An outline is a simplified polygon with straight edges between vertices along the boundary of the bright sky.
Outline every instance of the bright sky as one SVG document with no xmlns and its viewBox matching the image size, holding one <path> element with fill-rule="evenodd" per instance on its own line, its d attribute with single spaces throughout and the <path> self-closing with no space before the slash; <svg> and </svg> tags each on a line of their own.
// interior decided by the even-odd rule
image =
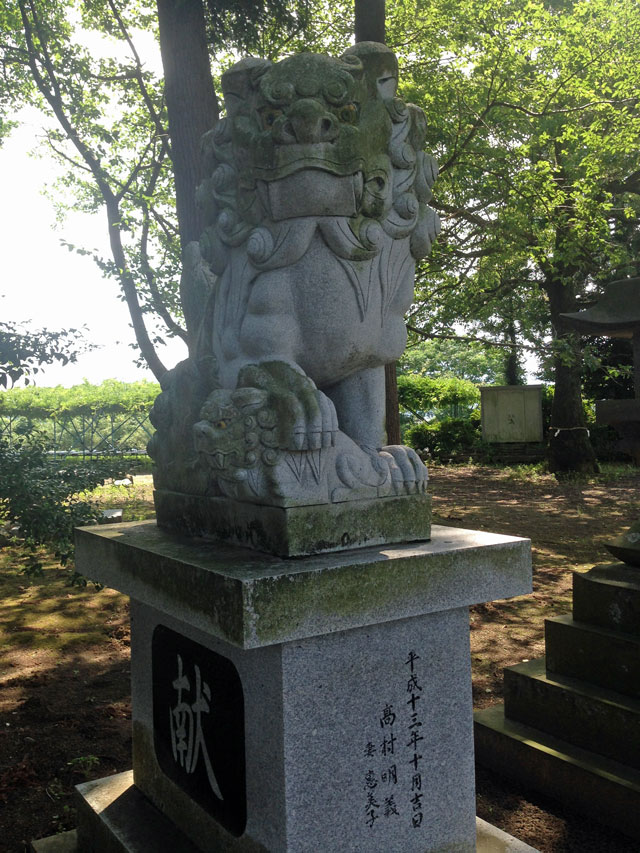
<svg viewBox="0 0 640 853">
<path fill-rule="evenodd" d="M 53 330 L 87 327 L 85 338 L 100 348 L 79 357 L 77 364 L 45 366 L 35 379 L 39 386 L 72 385 L 81 383 L 84 378 L 95 384 L 109 378 L 131 381 L 154 378 L 150 370 L 135 366 L 137 351 L 130 347 L 135 341 L 126 304 L 119 300 L 119 287 L 114 280 L 104 278 L 92 259 L 70 251 L 60 244 L 62 239 L 82 248 L 99 249 L 101 256 L 111 258 L 108 244 L 105 211 L 95 215 L 80 213 L 70 215 L 62 225 L 57 224 L 53 205 L 42 193 L 43 185 L 52 183 L 61 168 L 49 157 L 33 157 L 28 154 L 37 146 L 42 118 L 35 109 L 20 112 L 21 123 L 0 148 L 0 185 L 3 189 L 5 201 L 0 207 L 0 232 L 3 257 L 0 278 L 0 320 L 28 322 L 32 329 L 46 328 Z M 186 356 L 186 348 L 180 340 L 172 340 L 158 352 L 166 366 L 171 367 Z M 159 64 L 155 44 L 147 33 L 136 41 L 144 48 L 152 67 Z M 92 49 L 99 49 L 98 43 L 92 41 Z"/>
</svg>

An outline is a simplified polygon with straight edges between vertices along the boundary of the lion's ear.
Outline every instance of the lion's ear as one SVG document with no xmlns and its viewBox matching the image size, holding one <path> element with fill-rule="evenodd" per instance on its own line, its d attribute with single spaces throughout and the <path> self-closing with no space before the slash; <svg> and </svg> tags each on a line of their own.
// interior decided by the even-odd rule
<svg viewBox="0 0 640 853">
<path fill-rule="evenodd" d="M 238 408 L 243 409 L 247 408 L 252 409 L 264 406 L 268 397 L 268 393 L 264 390 L 252 387 L 243 387 L 233 391 L 231 397 L 233 402 Z"/>
<path fill-rule="evenodd" d="M 392 50 L 383 44 L 375 42 L 358 42 L 343 53 L 343 58 L 357 57 L 362 64 L 369 89 L 371 94 L 380 96 L 385 100 L 396 97 L 398 81 L 398 65 L 396 57 Z"/>
<path fill-rule="evenodd" d="M 272 64 L 269 60 L 252 57 L 245 57 L 230 68 L 222 75 L 221 82 L 227 114 L 232 114 L 237 106 L 247 101 L 260 76 L 265 73 Z"/>
</svg>

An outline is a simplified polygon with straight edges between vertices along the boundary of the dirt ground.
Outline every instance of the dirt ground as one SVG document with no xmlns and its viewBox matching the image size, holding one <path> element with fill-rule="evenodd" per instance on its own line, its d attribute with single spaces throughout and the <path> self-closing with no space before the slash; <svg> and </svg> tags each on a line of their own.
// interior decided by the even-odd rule
<svg viewBox="0 0 640 853">
<path fill-rule="evenodd" d="M 20 553 L 7 545 L 0 553 L 0 853 L 24 853 L 30 840 L 74 827 L 73 785 L 130 767 L 129 641 L 126 599 L 112 591 L 67 589 L 59 571 L 47 569 L 44 579 L 31 582 L 20 574 Z M 533 543 L 534 593 L 521 598 L 471 608 L 471 633 L 474 705 L 479 708 L 498 702 L 502 694 L 502 671 L 505 666 L 544 655 L 543 618 L 567 612 L 571 609 L 571 569 L 586 570 L 596 563 L 610 559 L 603 543 L 638 517 L 640 472 L 630 470 L 586 484 L 558 484 L 551 476 L 509 469 L 469 467 L 433 467 L 430 489 L 434 497 L 434 522 L 529 537 Z M 640 845 L 492 774 L 478 770 L 478 814 L 545 853 L 630 853 L 639 851 Z M 151 512 L 148 496 L 138 484 L 134 498 L 108 493 L 109 507 L 125 503 L 125 520 Z"/>
</svg>

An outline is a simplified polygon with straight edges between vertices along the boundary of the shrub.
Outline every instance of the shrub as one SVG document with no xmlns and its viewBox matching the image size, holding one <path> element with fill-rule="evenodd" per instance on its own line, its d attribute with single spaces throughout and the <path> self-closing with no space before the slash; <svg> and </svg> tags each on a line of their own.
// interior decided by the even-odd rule
<svg viewBox="0 0 640 853">
<path fill-rule="evenodd" d="M 429 424 L 416 424 L 408 429 L 406 435 L 406 442 L 422 455 L 440 461 L 445 461 L 456 455 L 470 453 L 487 455 L 488 451 L 487 444 L 481 440 L 480 420 L 477 416 L 472 418 L 451 418 Z"/>
<path fill-rule="evenodd" d="M 30 554 L 28 572 L 36 574 L 43 568 L 37 554 L 39 547 L 45 545 L 51 548 L 62 566 L 67 565 L 73 554 L 73 531 L 76 526 L 89 523 L 97 519 L 101 513 L 93 503 L 81 497 L 81 493 L 94 488 L 103 482 L 105 477 L 116 474 L 112 463 L 62 465 L 51 459 L 41 436 L 37 433 L 10 446 L 6 440 L 0 438 L 0 521 L 6 528 L 17 527 L 16 535 Z"/>
</svg>

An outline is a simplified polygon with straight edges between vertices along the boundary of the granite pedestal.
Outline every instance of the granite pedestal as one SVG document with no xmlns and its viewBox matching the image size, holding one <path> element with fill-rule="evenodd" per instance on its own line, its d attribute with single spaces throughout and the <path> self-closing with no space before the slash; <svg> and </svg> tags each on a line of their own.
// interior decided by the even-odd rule
<svg viewBox="0 0 640 853">
<path fill-rule="evenodd" d="M 139 820 L 130 819 L 132 838 L 156 813 L 182 841 L 179 850 L 344 853 L 351 850 L 372 853 L 476 850 L 470 665 L 467 606 L 474 603 L 521 594 L 530 589 L 529 540 L 437 526 L 430 542 L 361 549 L 288 561 L 236 547 L 183 539 L 163 531 L 151 522 L 79 529 L 76 558 L 81 572 L 132 597 L 133 782 Z M 85 791 L 78 810 L 79 849 L 89 851 L 145 849 L 115 838 L 109 827 L 108 811 L 89 806 Z"/>
</svg>

